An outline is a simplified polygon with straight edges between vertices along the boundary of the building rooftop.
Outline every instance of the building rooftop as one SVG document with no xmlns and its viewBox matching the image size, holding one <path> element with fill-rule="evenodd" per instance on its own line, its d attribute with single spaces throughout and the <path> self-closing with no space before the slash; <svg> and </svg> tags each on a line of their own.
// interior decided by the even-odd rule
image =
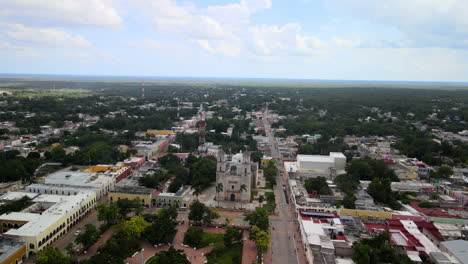
<svg viewBox="0 0 468 264">
<path fill-rule="evenodd" d="M 334 162 L 334 158 L 330 156 L 318 155 L 297 155 L 297 161 L 300 162 Z"/>
<path fill-rule="evenodd" d="M 324 236 L 325 235 L 322 224 L 315 223 L 312 221 L 302 221 L 302 224 L 304 228 L 304 231 L 306 235 L 307 243 L 313 245 L 321 245 L 320 238 L 320 236 Z"/>
<path fill-rule="evenodd" d="M 35 196 L 32 202 L 37 203 L 47 203 L 51 204 L 46 210 L 41 213 L 18 212 L 14 212 L 7 214 L 0 215 L 0 220 L 8 220 L 25 221 L 27 223 L 17 229 L 11 229 L 4 234 L 8 235 L 21 236 L 37 236 L 46 230 L 49 226 L 57 221 L 65 215 L 69 211 L 78 206 L 79 207 L 83 201 L 90 197 L 95 195 L 94 192 L 86 191 L 82 191 L 75 195 L 66 196 L 62 195 L 57 195 L 37 194 L 31 193 Z M 25 196 L 22 194 L 29 194 L 25 192 L 10 192 L 10 197 Z"/>
<path fill-rule="evenodd" d="M 97 173 L 78 171 L 66 170 L 62 170 L 48 175 L 45 179 L 45 184 L 60 184 L 80 186 L 87 185 L 101 185 L 107 182 L 113 178 L 112 174 L 102 173 Z"/>
<path fill-rule="evenodd" d="M 0 201 L 15 201 L 20 199 L 25 196 L 26 196 L 32 199 L 37 196 L 39 195 L 35 193 L 23 192 L 7 192 L 7 193 L 1 196 L 0 197 Z"/>
<path fill-rule="evenodd" d="M 462 240 L 451 240 L 453 241 L 448 241 L 442 242 L 442 243 L 452 255 L 456 257 L 461 263 L 468 263 L 468 241 Z"/>
<path fill-rule="evenodd" d="M 9 257 L 25 245 L 25 242 L 19 241 L 18 240 L 4 237 L 0 237 L 0 263 L 2 263 Z"/>
<path fill-rule="evenodd" d="M 152 194 L 153 190 L 154 189 L 138 186 L 139 187 L 125 186 L 117 186 L 116 185 L 115 190 L 109 192 L 114 193 L 122 193 L 137 194 L 148 195 Z"/>
</svg>

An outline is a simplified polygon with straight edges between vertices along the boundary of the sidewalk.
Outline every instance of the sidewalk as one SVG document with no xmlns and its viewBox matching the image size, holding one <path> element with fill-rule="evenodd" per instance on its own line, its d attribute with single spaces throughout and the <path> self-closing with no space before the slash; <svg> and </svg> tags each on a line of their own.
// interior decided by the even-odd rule
<svg viewBox="0 0 468 264">
<path fill-rule="evenodd" d="M 95 255 L 98 249 L 106 243 L 107 241 L 112 235 L 114 231 L 111 227 L 110 229 L 106 230 L 98 240 L 98 241 L 89 248 L 86 253 L 78 256 L 77 259 L 81 261 L 82 260 L 87 259 Z"/>
</svg>

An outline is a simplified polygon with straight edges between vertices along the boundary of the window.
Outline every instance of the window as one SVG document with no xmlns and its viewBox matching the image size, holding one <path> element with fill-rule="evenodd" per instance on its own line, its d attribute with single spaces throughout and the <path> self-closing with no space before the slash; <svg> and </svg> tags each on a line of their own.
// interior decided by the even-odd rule
<svg viewBox="0 0 468 264">
<path fill-rule="evenodd" d="M 232 185 L 232 190 L 234 190 L 234 185 Z"/>
</svg>

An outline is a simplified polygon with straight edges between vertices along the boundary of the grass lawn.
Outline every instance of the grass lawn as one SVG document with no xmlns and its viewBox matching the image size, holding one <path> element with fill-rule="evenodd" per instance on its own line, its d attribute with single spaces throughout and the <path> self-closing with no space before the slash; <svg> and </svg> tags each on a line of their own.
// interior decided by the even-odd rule
<svg viewBox="0 0 468 264">
<path fill-rule="evenodd" d="M 276 208 L 275 196 L 273 192 L 267 192 L 265 193 L 266 199 L 266 203 L 263 207 L 269 212 L 274 212 Z"/>
<path fill-rule="evenodd" d="M 206 247 L 212 243 L 214 243 L 213 244 L 218 242 L 223 243 L 223 236 L 225 236 L 221 233 L 217 233 L 215 234 L 211 233 L 207 233 L 205 232 L 202 237 L 201 245 L 200 248 Z"/>
<path fill-rule="evenodd" d="M 242 245 L 239 244 L 228 248 L 226 248 L 217 256 L 211 253 L 207 254 L 208 264 L 241 264 L 242 260 Z"/>
</svg>

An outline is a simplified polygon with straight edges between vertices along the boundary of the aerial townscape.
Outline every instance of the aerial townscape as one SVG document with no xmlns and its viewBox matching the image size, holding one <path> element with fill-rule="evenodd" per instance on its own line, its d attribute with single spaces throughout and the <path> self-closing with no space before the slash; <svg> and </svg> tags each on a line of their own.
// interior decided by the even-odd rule
<svg viewBox="0 0 468 264">
<path fill-rule="evenodd" d="M 237 263 L 467 263 L 468 235 L 468 128 L 468 91 L 456 85 L 438 86 L 393 85 L 384 84 L 377 90 L 369 83 L 360 88 L 345 87 L 355 83 L 314 83 L 307 87 L 291 82 L 281 84 L 266 81 L 261 85 L 247 80 L 227 81 L 197 80 L 152 80 L 76 78 L 68 77 L 30 78 L 11 76 L 1 78 L 0 123 L 1 128 L 0 263 Z"/>
<path fill-rule="evenodd" d="M 468 264 L 468 0 L 0 0 L 0 264 Z"/>
</svg>

